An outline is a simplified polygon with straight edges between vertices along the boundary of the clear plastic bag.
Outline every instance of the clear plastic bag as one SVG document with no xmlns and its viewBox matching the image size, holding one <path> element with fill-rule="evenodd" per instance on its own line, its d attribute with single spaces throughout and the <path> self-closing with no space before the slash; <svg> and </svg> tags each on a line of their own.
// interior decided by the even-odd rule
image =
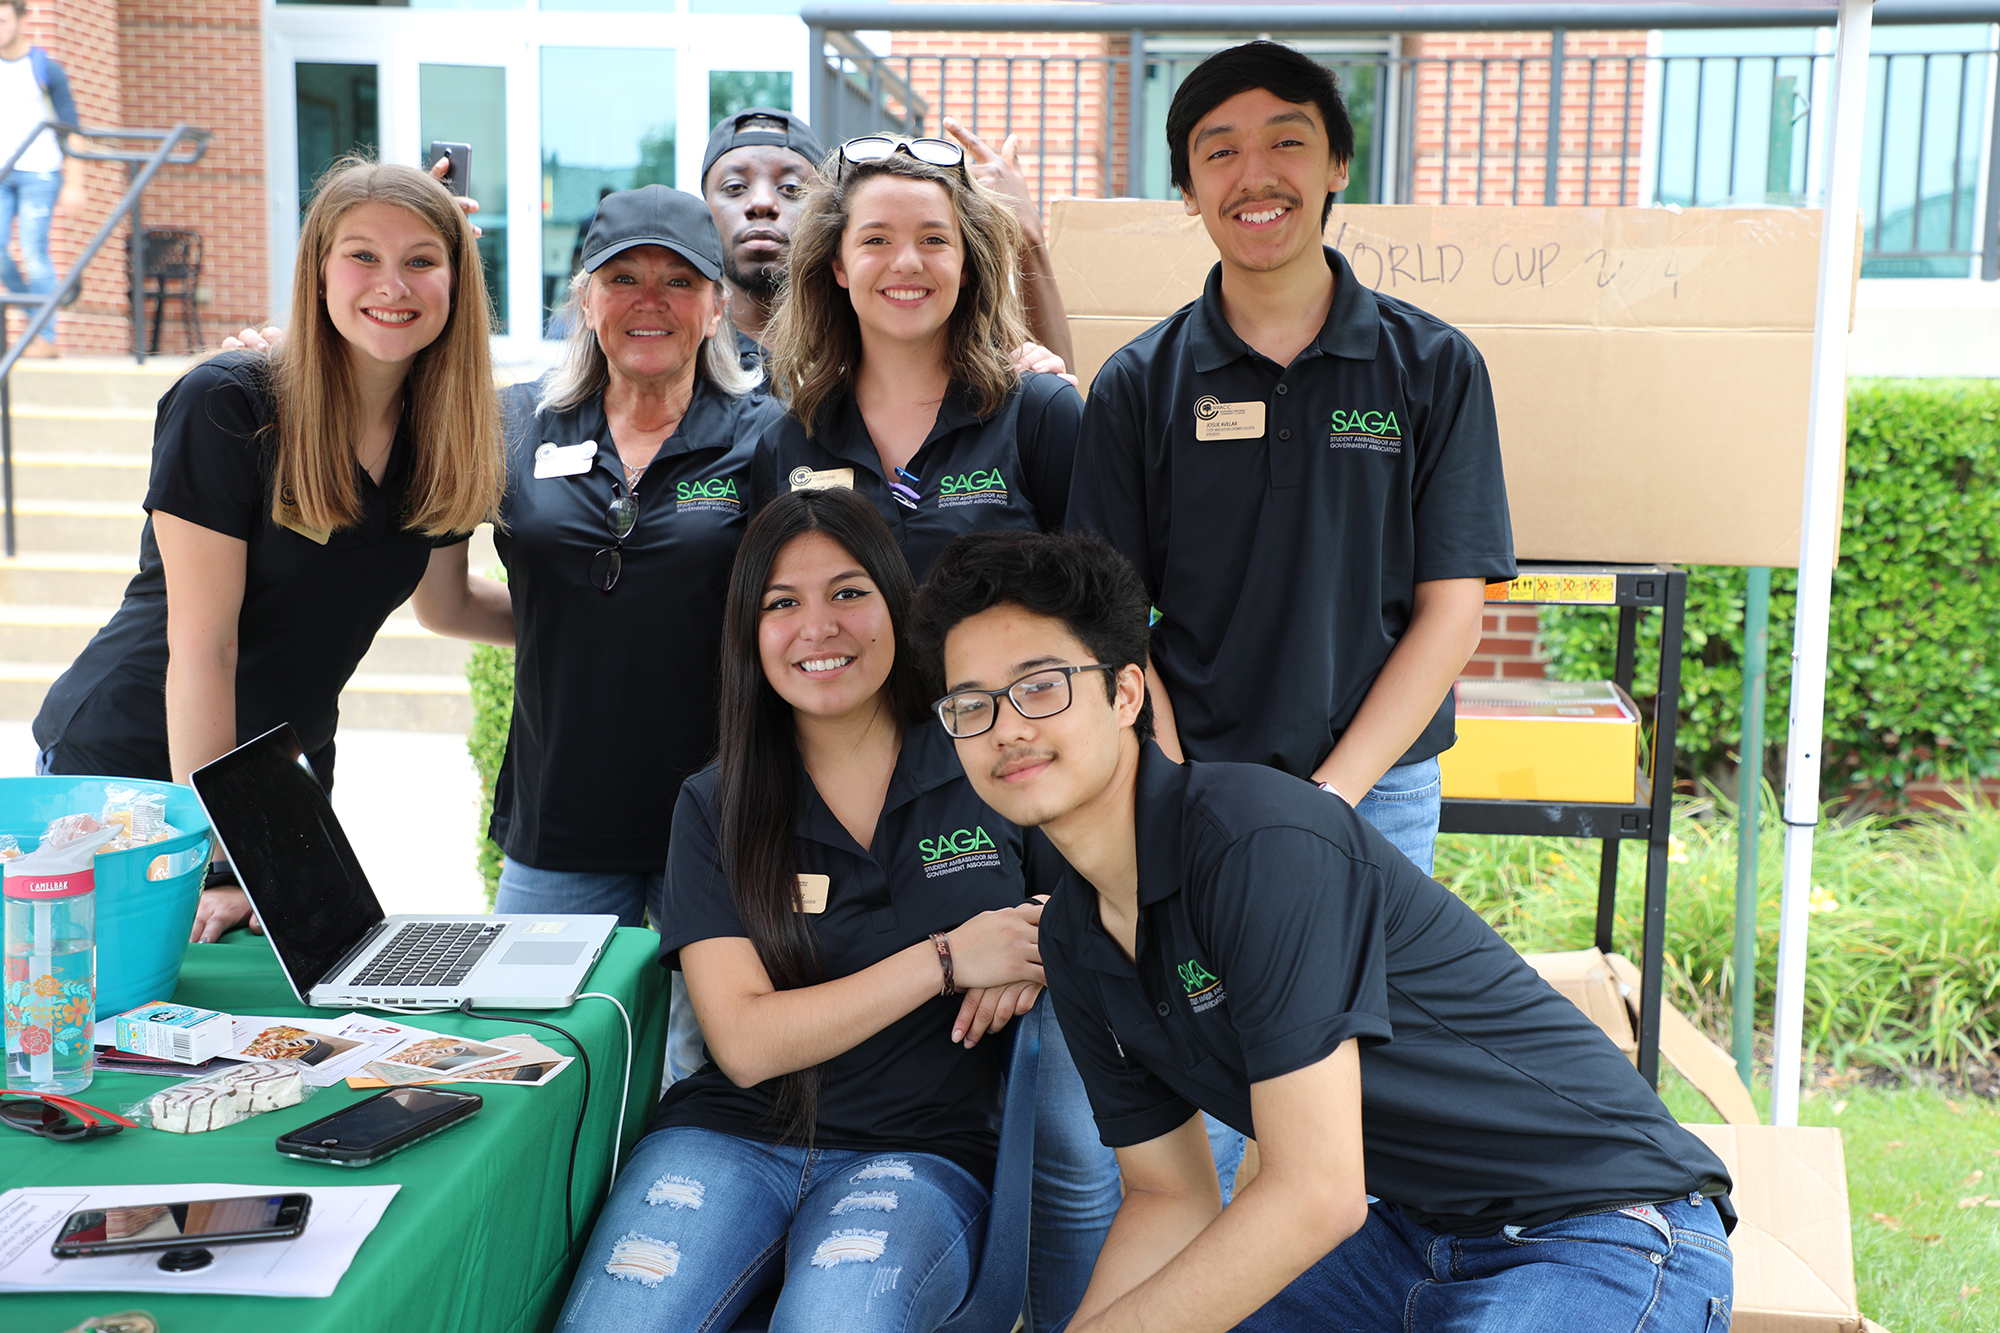
<svg viewBox="0 0 2000 1333">
<path fill-rule="evenodd" d="M 59 817 L 49 822 L 39 845 L 43 848 L 52 848 L 64 846 L 103 829 L 105 825 L 94 816 L 86 812 L 80 812 Z"/>
<path fill-rule="evenodd" d="M 18 840 L 13 834 L 0 834 L 0 859 L 12 859 L 20 857 L 22 853 Z"/>
<path fill-rule="evenodd" d="M 135 1103 L 121 1107 L 122 1114 L 140 1124 L 172 1133 L 199 1133 L 226 1127 L 265 1112 L 299 1104 L 320 1091 L 303 1082 L 303 1066 L 293 1061 L 254 1061 L 171 1085 Z"/>
<path fill-rule="evenodd" d="M 159 840 L 164 835 L 166 799 L 166 793 L 116 786 L 106 787 L 106 800 L 98 819 L 107 826 L 115 822 L 123 825 L 125 834 L 134 846 Z"/>
</svg>

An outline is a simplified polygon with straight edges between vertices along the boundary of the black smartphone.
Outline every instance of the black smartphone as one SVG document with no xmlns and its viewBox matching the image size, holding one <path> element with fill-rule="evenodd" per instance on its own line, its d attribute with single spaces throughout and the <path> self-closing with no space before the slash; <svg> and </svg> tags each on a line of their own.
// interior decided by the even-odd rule
<svg viewBox="0 0 2000 1333">
<path fill-rule="evenodd" d="M 59 1230 L 51 1249 L 55 1258 L 62 1259 L 181 1249 L 197 1246 L 288 1240 L 304 1232 L 311 1204 L 310 1195 L 297 1193 L 253 1196 L 85 1210 L 72 1213 Z"/>
<path fill-rule="evenodd" d="M 353 1167 L 368 1166 L 452 1126 L 477 1112 L 483 1103 L 479 1094 L 420 1087 L 390 1089 L 277 1138 L 277 1151 L 291 1157 Z"/>
<path fill-rule="evenodd" d="M 424 166 L 426 171 L 431 170 L 440 158 L 449 157 L 451 164 L 449 171 L 443 182 L 454 197 L 470 197 L 470 184 L 469 165 L 471 149 L 469 144 L 444 141 L 431 141 Z"/>
</svg>

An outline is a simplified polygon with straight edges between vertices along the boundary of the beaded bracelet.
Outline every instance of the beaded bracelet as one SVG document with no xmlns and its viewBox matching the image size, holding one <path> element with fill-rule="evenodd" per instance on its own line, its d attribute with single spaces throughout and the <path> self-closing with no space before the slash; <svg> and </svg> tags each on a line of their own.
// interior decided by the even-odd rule
<svg viewBox="0 0 2000 1333">
<path fill-rule="evenodd" d="M 948 941 L 941 933 L 931 933 L 930 942 L 938 948 L 938 967 L 944 968 L 944 985 L 938 988 L 938 995 L 958 995 L 958 983 L 952 982 L 952 941 Z"/>
</svg>

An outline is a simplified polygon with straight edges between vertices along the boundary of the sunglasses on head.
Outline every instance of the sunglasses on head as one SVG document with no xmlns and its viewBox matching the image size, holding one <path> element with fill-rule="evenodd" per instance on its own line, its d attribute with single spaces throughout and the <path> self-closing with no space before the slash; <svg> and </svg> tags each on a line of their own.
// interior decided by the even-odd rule
<svg viewBox="0 0 2000 1333">
<path fill-rule="evenodd" d="M 840 145 L 838 156 L 842 175 L 853 165 L 884 161 L 901 152 L 920 162 L 943 168 L 956 168 L 968 184 L 971 178 L 965 166 L 965 151 L 963 147 L 948 140 L 932 137 L 905 138 L 886 134 L 859 136 Z"/>
</svg>

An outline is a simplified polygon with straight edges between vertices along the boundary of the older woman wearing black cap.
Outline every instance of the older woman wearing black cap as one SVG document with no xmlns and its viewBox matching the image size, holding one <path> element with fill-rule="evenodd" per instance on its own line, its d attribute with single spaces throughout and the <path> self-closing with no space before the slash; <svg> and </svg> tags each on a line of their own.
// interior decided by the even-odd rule
<svg viewBox="0 0 2000 1333">
<path fill-rule="evenodd" d="M 604 198 L 595 215 L 568 302 L 572 332 L 560 364 L 539 381 L 507 391 L 509 487 L 495 541 L 509 572 L 517 634 L 515 702 L 507 749 L 496 786 L 491 835 L 506 854 L 495 908 L 502 912 L 604 912 L 630 925 L 659 912 L 670 823 L 681 780 L 710 758 L 714 743 L 717 656 L 729 570 L 747 515 L 743 501 L 753 442 L 779 409 L 751 392 L 760 377 L 743 369 L 725 321 L 721 243 L 707 207 L 695 196 L 650 184 Z"/>
</svg>

